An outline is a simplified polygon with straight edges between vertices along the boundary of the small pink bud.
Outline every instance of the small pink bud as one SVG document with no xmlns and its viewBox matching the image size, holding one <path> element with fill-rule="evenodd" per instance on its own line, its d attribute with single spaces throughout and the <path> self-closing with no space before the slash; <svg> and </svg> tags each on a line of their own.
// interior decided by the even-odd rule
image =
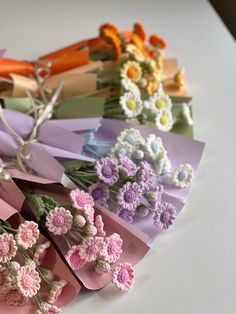
<svg viewBox="0 0 236 314">
<path fill-rule="evenodd" d="M 111 269 L 110 264 L 107 262 L 103 261 L 99 261 L 97 265 L 95 267 L 95 271 L 99 274 L 103 274 L 108 273 Z"/>
<path fill-rule="evenodd" d="M 84 227 L 86 223 L 86 219 L 81 215 L 77 215 L 75 218 L 74 222 L 76 226 L 80 228 Z"/>
<path fill-rule="evenodd" d="M 89 237 L 94 237 L 97 233 L 97 228 L 93 225 L 88 225 L 87 229 L 87 233 Z"/>
</svg>

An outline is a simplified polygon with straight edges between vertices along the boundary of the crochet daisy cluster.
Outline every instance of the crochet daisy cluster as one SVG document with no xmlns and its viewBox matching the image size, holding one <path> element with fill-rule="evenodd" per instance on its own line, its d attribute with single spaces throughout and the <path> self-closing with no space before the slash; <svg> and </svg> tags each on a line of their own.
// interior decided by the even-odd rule
<svg viewBox="0 0 236 314">
<path fill-rule="evenodd" d="M 95 173 L 99 181 L 89 186 L 88 191 L 96 203 L 106 206 L 123 219 L 130 223 L 133 223 L 135 216 L 142 217 L 146 217 L 149 213 L 153 213 L 161 209 L 162 202 L 163 186 L 157 183 L 157 177 L 152 166 L 148 161 L 144 160 L 141 161 L 133 160 L 126 155 L 120 154 L 113 149 L 112 150 L 111 157 L 105 157 L 98 160 L 95 166 Z M 145 146 L 145 142 L 140 133 L 134 129 L 122 131 L 118 138 L 118 143 L 126 143 L 131 147 L 133 152 L 138 152 L 137 148 L 140 146 Z M 162 143 L 159 137 L 156 141 L 158 145 L 154 146 L 157 155 L 158 148 L 161 152 Z M 153 224 L 157 226 L 156 215 Z M 104 167 L 106 171 L 102 171 Z"/>
<path fill-rule="evenodd" d="M 134 87 L 135 83 L 128 78 L 122 80 L 122 86 L 125 92 L 120 98 L 119 102 L 122 109 L 124 113 L 129 119 L 136 118 L 141 122 L 146 120 L 147 121 L 155 122 L 157 129 L 163 131 L 171 131 L 174 122 L 171 110 L 172 106 L 172 102 L 168 95 L 165 94 L 162 87 L 162 84 L 160 83 L 156 92 L 146 100 L 142 101 L 139 89 Z"/>
<path fill-rule="evenodd" d="M 140 184 L 144 186 L 146 181 L 145 176 L 151 165 L 159 179 L 163 183 L 170 184 L 180 188 L 185 188 L 189 186 L 194 176 L 194 171 L 193 167 L 189 164 L 180 164 L 176 169 L 172 170 L 171 162 L 168 156 L 168 152 L 164 146 L 162 139 L 154 134 L 149 134 L 145 140 L 141 134 L 138 130 L 133 128 L 123 130 L 117 137 L 117 142 L 111 147 L 110 152 L 110 156 L 114 159 L 125 158 L 130 160 L 129 163 L 146 163 L 146 167 L 143 166 L 138 175 Z"/>
<path fill-rule="evenodd" d="M 16 230 L 6 221 L 0 220 L 0 297 L 2 301 L 11 306 L 22 306 L 30 302 L 37 305 L 36 314 L 44 314 L 53 313 L 58 314 L 62 311 L 57 307 L 54 304 L 58 299 L 61 294 L 63 289 L 68 283 L 64 280 L 54 280 L 54 275 L 52 271 L 43 266 L 44 259 L 50 246 L 49 242 L 42 243 L 38 244 L 40 234 L 37 223 L 30 221 L 26 221 L 20 224 Z M 41 297 L 41 291 L 42 285 L 48 288 L 48 294 L 47 299 Z"/>
<path fill-rule="evenodd" d="M 37 195 L 44 204 L 43 209 L 38 209 L 41 214 L 40 218 L 49 232 L 53 235 L 59 237 L 64 241 L 68 248 L 65 257 L 69 265 L 73 271 L 77 271 L 81 268 L 90 263 L 95 272 L 101 275 L 108 273 L 116 274 L 117 264 L 121 256 L 123 241 L 118 233 L 115 233 L 107 235 L 102 215 L 95 215 L 94 202 L 101 204 L 106 201 L 109 196 L 109 191 L 108 187 L 114 184 L 119 179 L 119 170 L 116 164 L 108 157 L 96 164 L 96 170 L 98 175 L 101 180 L 91 186 L 88 193 L 79 189 L 72 190 L 69 195 L 70 201 L 69 205 L 60 206 L 55 200 L 43 195 Z M 132 285 L 134 277 L 130 275 L 126 280 L 121 281 L 114 279 L 113 281 L 118 288 L 125 291 Z M 64 282 L 60 281 L 53 285 L 50 301 L 56 299 L 57 294 L 64 286 Z M 38 263 L 40 259 L 39 254 L 41 247 L 35 254 L 35 263 Z M 49 204 L 54 204 L 56 207 L 50 207 Z M 121 262 L 118 267 L 123 267 Z M 131 264 L 129 264 L 130 269 L 133 269 Z"/>
</svg>

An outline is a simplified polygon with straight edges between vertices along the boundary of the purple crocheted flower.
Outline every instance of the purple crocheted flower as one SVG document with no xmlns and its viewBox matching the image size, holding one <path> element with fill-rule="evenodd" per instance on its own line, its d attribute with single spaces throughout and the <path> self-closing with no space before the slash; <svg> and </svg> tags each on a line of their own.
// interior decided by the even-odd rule
<svg viewBox="0 0 236 314">
<path fill-rule="evenodd" d="M 151 207 L 152 212 L 153 211 L 156 211 L 161 202 L 161 198 L 163 193 L 163 187 L 161 184 L 159 187 L 158 185 L 154 191 L 150 191 L 144 194 L 145 197 L 148 201 Z"/>
<path fill-rule="evenodd" d="M 136 214 L 132 211 L 130 211 L 128 210 L 124 209 L 120 211 L 118 215 L 121 218 L 129 223 L 133 223 L 133 219 L 135 215 Z"/>
<path fill-rule="evenodd" d="M 140 200 L 142 196 L 142 190 L 136 182 L 132 183 L 130 182 L 126 182 L 119 191 L 117 195 L 117 199 L 118 205 L 122 207 L 124 209 L 131 211 L 135 210 L 138 205 L 140 204 Z"/>
<path fill-rule="evenodd" d="M 88 192 L 93 198 L 95 203 L 102 205 L 106 204 L 106 202 L 109 197 L 109 190 L 107 185 L 103 183 L 98 181 L 99 182 L 97 182 L 89 187 Z"/>
<path fill-rule="evenodd" d="M 154 184 L 155 180 L 155 175 L 154 171 L 151 166 L 147 161 L 141 161 L 139 165 L 139 169 L 137 172 L 137 181 L 142 189 L 145 191 L 150 190 Z"/>
<path fill-rule="evenodd" d="M 126 176 L 134 176 L 136 174 L 137 168 L 135 164 L 131 159 L 126 156 L 121 156 L 119 159 L 119 164 L 118 166 L 121 172 Z"/>
<path fill-rule="evenodd" d="M 96 164 L 95 168 L 98 176 L 100 180 L 107 184 L 111 186 L 115 183 L 116 183 L 119 178 L 119 170 L 117 164 L 109 157 L 104 157 L 97 161 Z"/>
<path fill-rule="evenodd" d="M 159 205 L 157 210 L 153 218 L 154 222 L 154 225 L 160 230 L 164 229 L 168 229 L 173 223 L 176 217 L 176 212 L 175 208 L 172 204 L 168 203 L 163 203 Z"/>
<path fill-rule="evenodd" d="M 112 208 L 112 212 L 117 215 L 119 215 L 119 213 L 124 209 L 120 206 L 119 206 Z"/>
</svg>

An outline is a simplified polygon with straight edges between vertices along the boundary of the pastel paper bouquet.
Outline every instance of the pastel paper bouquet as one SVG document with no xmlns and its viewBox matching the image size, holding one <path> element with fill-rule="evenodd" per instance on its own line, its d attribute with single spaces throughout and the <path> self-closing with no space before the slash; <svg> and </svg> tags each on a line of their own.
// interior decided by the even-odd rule
<svg viewBox="0 0 236 314">
<path fill-rule="evenodd" d="M 47 54 L 33 61 L 21 61 L 5 58 L 6 50 L 0 50 L 0 271 L 0 304 L 5 313 L 16 313 L 57 314 L 62 313 L 61 307 L 77 297 L 82 289 L 95 291 L 103 288 L 111 283 L 123 293 L 135 286 L 135 265 L 145 257 L 157 238 L 171 227 L 184 207 L 200 163 L 205 143 L 193 139 L 193 128 L 192 109 L 185 85 L 185 70 L 177 67 L 177 59 L 165 59 L 163 53 L 167 43 L 158 35 L 147 35 L 142 25 L 136 22 L 131 30 L 121 31 L 114 25 L 108 23 L 100 26 L 98 37 L 83 40 L 69 46 Z"/>
<path fill-rule="evenodd" d="M 60 96 L 60 101 L 54 113 L 55 117 L 65 118 L 78 117 L 92 117 L 101 116 L 118 119 L 124 119 L 135 118 L 139 102 L 134 103 L 135 99 L 155 96 L 159 84 L 163 84 L 163 93 L 168 95 L 173 104 L 173 108 L 164 102 L 158 104 L 154 116 L 146 113 L 145 102 L 140 105 L 143 109 L 138 118 L 139 123 L 151 123 L 160 129 L 169 129 L 176 133 L 193 136 L 191 112 L 191 107 L 189 103 L 191 99 L 187 94 L 185 86 L 185 70 L 178 68 L 176 59 L 163 59 L 163 52 L 166 46 L 166 41 L 156 35 L 147 36 L 142 25 L 136 22 L 132 30 L 120 31 L 112 24 L 104 24 L 99 29 L 99 37 L 84 40 L 43 56 L 32 62 L 24 62 L 0 58 L 0 77 L 2 77 L 2 85 L 0 89 L 5 107 L 23 111 L 31 110 L 26 91 L 30 91 L 38 101 L 47 99 L 55 90 L 59 83 L 64 82 Z M 126 96 L 132 92 L 133 106 L 129 111 L 132 115 L 128 114 L 122 105 L 121 97 L 124 92 Z M 137 92 L 124 89 L 123 81 L 129 81 L 135 84 Z M 162 123 L 156 122 L 164 112 Z M 168 123 L 163 122 L 168 119 Z M 82 110 L 78 109 L 80 105 Z"/>
<path fill-rule="evenodd" d="M 21 207 L 24 201 L 24 196 L 12 180 L 7 182 L 1 182 L 0 194 L 1 214 L 0 220 L 1 222 L 1 232 L 0 236 L 1 246 L 1 285 L 0 289 L 1 297 L 0 302 L 2 310 L 6 313 L 33 313 L 38 309 L 31 300 L 34 295 L 37 301 L 49 309 L 58 308 L 52 304 L 56 303 L 58 307 L 69 303 L 73 298 L 77 296 L 81 288 L 80 284 L 74 278 L 53 246 L 40 232 L 37 225 L 33 222 L 24 220 L 22 216 Z M 12 203 L 13 194 L 15 197 Z M 14 278 L 19 275 L 16 280 Z"/>
</svg>

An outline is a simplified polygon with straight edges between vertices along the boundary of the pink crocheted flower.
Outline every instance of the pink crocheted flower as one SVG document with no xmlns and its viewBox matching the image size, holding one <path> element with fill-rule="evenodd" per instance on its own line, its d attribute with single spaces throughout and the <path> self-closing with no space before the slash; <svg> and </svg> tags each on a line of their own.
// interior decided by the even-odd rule
<svg viewBox="0 0 236 314">
<path fill-rule="evenodd" d="M 37 294 L 37 293 L 40 288 L 41 279 L 37 271 L 30 265 L 26 265 L 21 267 L 16 276 L 16 284 L 19 291 L 23 296 L 28 297 L 32 297 Z"/>
<path fill-rule="evenodd" d="M 123 291 L 127 291 L 132 285 L 134 281 L 134 271 L 133 266 L 129 263 L 119 263 L 113 270 L 113 278 L 112 280 L 116 287 Z"/>
<path fill-rule="evenodd" d="M 94 206 L 94 202 L 92 197 L 87 193 L 82 190 L 78 189 L 77 189 L 70 191 L 70 196 L 72 203 L 73 207 L 79 210 L 80 210 L 84 209 L 85 205 L 89 205 L 92 207 Z"/>
<path fill-rule="evenodd" d="M 70 211 L 62 207 L 55 207 L 54 209 L 50 211 L 46 217 L 46 226 L 50 232 L 54 234 L 55 235 L 61 235 L 65 234 L 71 229 L 73 221 L 73 217 Z"/>
<path fill-rule="evenodd" d="M 20 264 L 19 263 L 15 261 L 11 261 L 9 264 L 9 266 L 12 272 L 17 273 L 20 268 Z"/>
<path fill-rule="evenodd" d="M 64 280 L 59 280 L 61 281 L 53 282 L 53 286 L 50 291 L 48 299 L 48 303 L 53 304 L 55 303 L 61 294 L 63 289 L 67 284 L 68 283 Z"/>
<path fill-rule="evenodd" d="M 39 237 L 40 231 L 39 233 L 38 225 L 32 221 L 25 221 L 24 223 L 20 224 L 20 225 L 17 232 L 15 237 L 17 244 L 22 246 L 25 249 L 31 248 L 37 241 Z"/>
<path fill-rule="evenodd" d="M 114 233 L 113 234 L 105 239 L 105 243 L 107 244 L 107 251 L 105 256 L 104 257 L 106 261 L 110 263 L 114 263 L 119 259 L 121 254 L 122 254 L 122 249 L 123 241 L 118 233 Z"/>
<path fill-rule="evenodd" d="M 86 223 L 86 219 L 81 215 L 76 215 L 74 219 L 74 225 L 79 228 L 83 228 L 84 227 Z"/>
<path fill-rule="evenodd" d="M 95 219 L 95 225 L 97 229 L 97 236 L 104 237 L 106 236 L 106 232 L 104 230 L 104 226 L 103 219 L 101 215 L 97 215 Z"/>
<path fill-rule="evenodd" d="M 98 256 L 106 254 L 106 244 L 103 239 L 102 237 L 91 237 L 86 240 L 80 245 L 80 254 L 81 258 L 85 260 L 87 262 L 91 262 L 96 260 Z"/>
<path fill-rule="evenodd" d="M 11 287 L 11 280 L 10 275 L 7 269 L 8 268 L 6 268 L 1 265 L 0 266 L 0 293 L 8 292 Z"/>
<path fill-rule="evenodd" d="M 97 233 L 97 228 L 93 225 L 91 224 L 87 226 L 86 231 L 88 236 L 90 237 L 94 237 Z"/>
<path fill-rule="evenodd" d="M 73 270 L 77 270 L 84 266 L 86 262 L 85 261 L 85 260 L 81 258 L 80 253 L 80 247 L 79 245 L 77 246 L 73 246 L 67 253 L 65 257 L 68 263 Z"/>
<path fill-rule="evenodd" d="M 110 265 L 109 263 L 105 261 L 99 260 L 95 267 L 95 271 L 99 274 L 103 274 L 108 273 L 111 269 Z"/>
<path fill-rule="evenodd" d="M 34 261 L 36 265 L 40 266 L 42 264 L 44 257 L 45 259 L 46 253 L 48 249 L 51 245 L 52 244 L 48 241 L 46 241 L 46 242 L 42 244 L 37 246 L 36 250 L 33 257 L 33 261 Z"/>
<path fill-rule="evenodd" d="M 1 295 L 1 299 L 7 304 L 11 306 L 17 307 L 18 306 L 22 306 L 26 304 L 27 298 L 22 295 L 18 290 L 18 289 L 12 287 L 12 288 L 5 293 L 2 293 Z"/>
<path fill-rule="evenodd" d="M 42 307 L 42 309 L 38 310 L 37 310 L 35 314 L 60 314 L 62 313 L 61 309 L 60 309 L 54 305 L 48 304 L 49 303 L 44 303 Z"/>
<path fill-rule="evenodd" d="M 12 259 L 16 254 L 17 250 L 16 242 L 12 234 L 4 233 L 0 235 L 0 263 L 6 263 Z"/>
</svg>

